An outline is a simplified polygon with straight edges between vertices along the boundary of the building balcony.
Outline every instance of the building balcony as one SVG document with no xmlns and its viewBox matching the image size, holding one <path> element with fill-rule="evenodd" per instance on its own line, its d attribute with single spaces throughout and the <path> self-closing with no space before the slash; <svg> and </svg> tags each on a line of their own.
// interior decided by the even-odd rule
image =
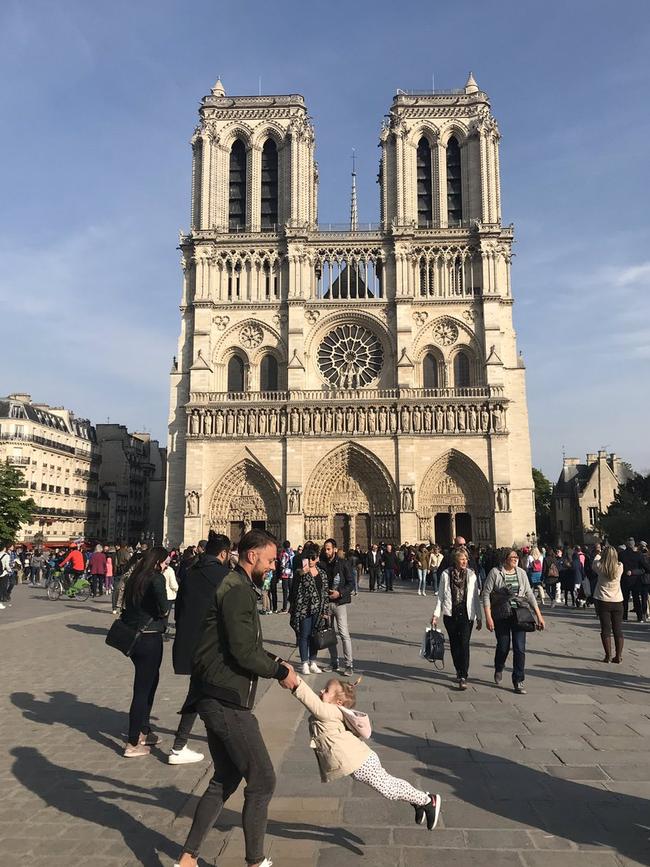
<svg viewBox="0 0 650 867">
<path fill-rule="evenodd" d="M 78 451 L 74 447 L 59 443 L 45 437 L 34 434 L 19 434 L 2 432 L 0 435 L 0 441 L 11 441 L 28 442 L 56 451 L 68 454 L 73 455 Z"/>
<path fill-rule="evenodd" d="M 31 461 L 30 457 L 26 456 L 20 456 L 10 455 L 6 457 L 7 463 L 11 465 L 22 466 L 29 465 Z"/>
</svg>

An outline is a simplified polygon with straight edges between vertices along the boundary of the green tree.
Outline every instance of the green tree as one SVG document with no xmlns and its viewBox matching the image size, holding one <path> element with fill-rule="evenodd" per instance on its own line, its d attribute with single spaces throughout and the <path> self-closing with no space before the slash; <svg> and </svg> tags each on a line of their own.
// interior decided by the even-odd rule
<svg viewBox="0 0 650 867">
<path fill-rule="evenodd" d="M 538 539 L 543 542 L 548 542 L 551 538 L 551 506 L 552 486 L 550 482 L 539 469 L 533 467 L 532 472 L 534 484 L 535 498 L 535 505 L 537 532 Z"/>
<path fill-rule="evenodd" d="M 603 533 L 611 543 L 619 545 L 632 535 L 637 541 L 648 540 L 650 536 L 650 474 L 645 476 L 636 473 L 625 484 L 621 485 L 614 499 L 607 512 L 601 516 L 600 522 Z"/>
<path fill-rule="evenodd" d="M 0 465 L 0 542 L 13 542 L 22 524 L 30 523 L 36 506 L 33 500 L 24 496 L 23 492 L 25 485 L 22 472 L 7 462 Z"/>
</svg>

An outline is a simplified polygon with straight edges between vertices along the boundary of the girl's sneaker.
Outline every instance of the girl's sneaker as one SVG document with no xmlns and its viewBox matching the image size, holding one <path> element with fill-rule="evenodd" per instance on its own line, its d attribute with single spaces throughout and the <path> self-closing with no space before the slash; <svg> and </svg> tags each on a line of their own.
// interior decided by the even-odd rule
<svg viewBox="0 0 650 867">
<path fill-rule="evenodd" d="M 436 826 L 438 822 L 441 806 L 441 796 L 437 794 L 430 797 L 429 803 L 423 806 L 413 805 L 415 810 L 415 820 L 417 824 L 422 825 L 426 817 L 427 829 L 432 831 Z"/>
</svg>

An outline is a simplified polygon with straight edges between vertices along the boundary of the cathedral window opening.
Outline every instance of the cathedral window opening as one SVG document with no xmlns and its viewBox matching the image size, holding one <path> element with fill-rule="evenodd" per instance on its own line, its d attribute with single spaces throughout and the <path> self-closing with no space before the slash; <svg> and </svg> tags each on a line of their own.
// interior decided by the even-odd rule
<svg viewBox="0 0 650 867">
<path fill-rule="evenodd" d="M 417 204 L 418 226 L 427 228 L 431 226 L 433 221 L 432 173 L 431 152 L 430 144 L 426 138 L 421 138 L 417 146 L 416 163 L 417 187 Z"/>
<path fill-rule="evenodd" d="M 246 211 L 247 161 L 246 149 L 242 140 L 238 139 L 233 143 L 230 154 L 229 175 L 229 231 L 233 232 L 240 231 L 246 227 L 247 218 Z"/>
<path fill-rule="evenodd" d="M 317 361 L 321 374 L 331 385 L 346 389 L 365 387 L 378 378 L 383 365 L 383 349 L 379 338 L 370 330 L 360 325 L 346 324 L 333 329 L 323 340 L 318 348 Z"/>
<path fill-rule="evenodd" d="M 268 139 L 264 145 L 262 152 L 261 165 L 261 231 L 274 231 L 278 223 L 278 156 L 276 142 L 272 139 Z"/>
<path fill-rule="evenodd" d="M 368 257 L 343 256 L 339 258 L 326 258 L 316 267 L 317 297 L 324 300 L 347 299 L 374 299 L 383 297 L 382 277 L 381 264 Z"/>
<path fill-rule="evenodd" d="M 456 257 L 453 261 L 451 269 L 451 292 L 455 295 L 461 295 L 465 294 L 464 263 L 460 257 Z"/>
<path fill-rule="evenodd" d="M 232 263 L 228 262 L 227 267 L 227 290 L 228 300 L 239 300 L 241 297 L 241 263 L 237 262 L 233 267 Z"/>
<path fill-rule="evenodd" d="M 193 189 L 192 212 L 192 222 L 195 227 L 200 226 L 200 209 L 201 197 L 202 175 L 203 156 L 202 149 L 202 140 L 200 137 L 193 146 Z"/>
<path fill-rule="evenodd" d="M 452 136 L 447 143 L 446 165 L 447 173 L 447 206 L 448 226 L 460 226 L 462 223 L 462 194 L 461 171 L 461 158 L 460 147 L 457 139 Z"/>
<path fill-rule="evenodd" d="M 454 371 L 454 385 L 457 389 L 471 386 L 470 363 L 467 353 L 462 351 L 455 356 L 453 365 Z"/>
<path fill-rule="evenodd" d="M 244 392 L 245 372 L 245 368 L 244 363 L 241 357 L 237 355 L 233 355 L 228 362 L 227 377 L 227 390 L 229 394 L 235 394 Z"/>
<path fill-rule="evenodd" d="M 436 295 L 435 272 L 435 261 L 428 260 L 426 256 L 421 256 L 419 262 L 419 276 L 420 296 L 425 297 L 432 297 Z"/>
<path fill-rule="evenodd" d="M 439 380 L 439 369 L 438 360 L 433 353 L 429 353 L 424 357 L 423 368 L 423 387 L 426 389 L 437 389 L 440 387 Z"/>
<path fill-rule="evenodd" d="M 265 259 L 262 267 L 263 277 L 263 290 L 264 298 L 267 300 L 277 299 L 279 297 L 278 288 L 278 267 L 276 263 L 272 265 L 267 258 Z"/>
<path fill-rule="evenodd" d="M 278 364 L 277 359 L 270 352 L 263 357 L 260 367 L 260 390 L 263 392 L 274 392 L 278 390 Z"/>
</svg>

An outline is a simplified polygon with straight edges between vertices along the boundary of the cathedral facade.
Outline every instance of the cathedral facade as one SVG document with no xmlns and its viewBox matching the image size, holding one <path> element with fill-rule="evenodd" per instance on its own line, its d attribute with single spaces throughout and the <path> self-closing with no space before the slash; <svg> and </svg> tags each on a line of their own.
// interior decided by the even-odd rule
<svg viewBox="0 0 650 867">
<path fill-rule="evenodd" d="M 191 229 L 179 238 L 184 273 L 179 348 L 171 370 L 166 538 L 169 543 L 194 543 L 212 528 L 236 540 L 247 528 L 261 527 L 294 543 L 333 536 L 345 547 L 385 540 L 448 543 L 456 533 L 477 544 L 520 544 L 536 528 L 524 370 L 513 329 L 510 272 L 513 229 L 501 223 L 498 128 L 487 97 L 470 74 L 466 87 L 456 92 L 396 93 L 380 133 L 380 224 L 358 227 L 354 194 L 349 225 L 320 227 L 317 218 L 318 171 L 314 156 L 314 132 L 302 95 L 227 96 L 220 80 L 200 104 L 200 122 L 193 136 Z"/>
</svg>

